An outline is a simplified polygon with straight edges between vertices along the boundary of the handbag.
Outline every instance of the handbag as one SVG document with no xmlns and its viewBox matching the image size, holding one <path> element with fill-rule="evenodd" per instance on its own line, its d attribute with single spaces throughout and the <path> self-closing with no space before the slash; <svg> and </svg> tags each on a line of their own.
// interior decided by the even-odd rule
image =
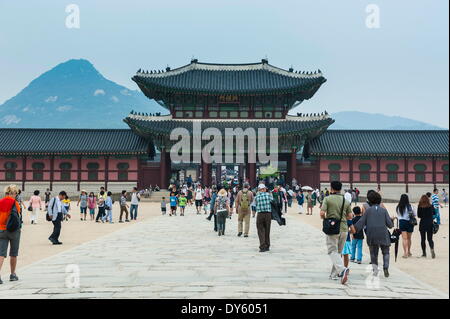
<svg viewBox="0 0 450 319">
<path fill-rule="evenodd" d="M 323 232 L 327 235 L 336 235 L 340 234 L 340 226 L 343 215 L 345 203 L 346 199 L 342 196 L 343 197 L 343 201 L 341 209 L 340 219 L 332 218 L 325 218 L 323 221 L 323 229 L 322 227 Z"/>
<path fill-rule="evenodd" d="M 409 213 L 409 223 L 413 226 L 417 226 L 418 223 L 417 220 L 412 211 L 410 212 Z"/>
<path fill-rule="evenodd" d="M 439 224 L 438 224 L 435 222 L 433 222 L 433 224 L 432 228 L 433 234 L 437 234 L 439 230 L 439 226 L 440 228 Z"/>
<path fill-rule="evenodd" d="M 51 221 L 53 220 L 52 216 L 48 213 L 48 206 L 47 208 L 46 219 L 47 221 Z M 53 199 L 53 203 L 51 209 L 53 215 L 54 209 L 54 207 L 56 203 L 56 199 L 54 197 Z"/>
<path fill-rule="evenodd" d="M 13 205 L 10 211 L 10 214 L 7 220 L 6 226 L 6 230 L 9 232 L 14 232 L 21 228 L 22 223 L 22 219 L 20 214 L 18 212 L 16 206 L 16 202 L 14 201 Z"/>
</svg>

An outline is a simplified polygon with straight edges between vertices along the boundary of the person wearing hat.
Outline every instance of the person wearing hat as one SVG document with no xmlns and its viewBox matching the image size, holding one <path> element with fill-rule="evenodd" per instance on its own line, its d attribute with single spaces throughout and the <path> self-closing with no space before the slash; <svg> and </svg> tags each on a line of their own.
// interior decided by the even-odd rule
<svg viewBox="0 0 450 319">
<path fill-rule="evenodd" d="M 271 204 L 273 200 L 273 195 L 269 192 L 267 192 L 267 188 L 265 184 L 259 184 L 258 188 L 258 192 L 255 198 L 257 218 L 256 223 L 258 235 L 260 243 L 260 252 L 266 252 L 270 250 L 270 233 L 272 218 L 272 209 Z"/>
<path fill-rule="evenodd" d="M 218 193 L 215 202 L 215 211 L 217 218 L 217 222 L 218 236 L 223 236 L 225 231 L 225 227 L 226 221 L 230 213 L 230 199 L 229 199 L 227 190 L 223 187 Z"/>
<path fill-rule="evenodd" d="M 238 214 L 238 234 L 239 238 L 243 233 L 245 238 L 247 238 L 249 233 L 250 225 L 251 208 L 250 206 L 253 201 L 253 194 L 250 189 L 249 183 L 244 183 L 243 189 L 238 192 L 236 200 L 236 211 Z M 243 228 L 245 223 L 245 229 Z"/>
</svg>

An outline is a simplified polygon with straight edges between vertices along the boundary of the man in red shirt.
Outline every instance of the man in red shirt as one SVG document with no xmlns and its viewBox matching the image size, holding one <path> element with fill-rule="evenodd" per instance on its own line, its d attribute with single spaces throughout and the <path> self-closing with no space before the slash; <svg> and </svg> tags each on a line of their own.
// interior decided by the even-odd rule
<svg viewBox="0 0 450 319">
<path fill-rule="evenodd" d="M 10 258 L 10 266 L 11 270 L 10 281 L 17 281 L 18 278 L 15 272 L 17 264 L 17 259 L 19 248 L 20 238 L 21 232 L 20 228 L 13 232 L 7 231 L 7 222 L 12 210 L 13 205 L 16 205 L 17 212 L 20 214 L 20 204 L 15 200 L 19 190 L 16 185 L 10 185 L 5 188 L 5 197 L 0 200 L 0 272 L 7 254 L 8 246 L 10 246 L 9 254 Z M 3 283 L 0 277 L 0 284 Z"/>
</svg>

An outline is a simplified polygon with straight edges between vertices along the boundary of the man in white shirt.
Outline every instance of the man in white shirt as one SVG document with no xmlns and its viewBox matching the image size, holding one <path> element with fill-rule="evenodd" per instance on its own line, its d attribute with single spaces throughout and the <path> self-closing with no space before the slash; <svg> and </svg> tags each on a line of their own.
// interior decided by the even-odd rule
<svg viewBox="0 0 450 319">
<path fill-rule="evenodd" d="M 61 223 L 66 215 L 70 217 L 66 210 L 62 204 L 61 201 L 66 198 L 67 195 L 65 191 L 61 191 L 58 196 L 51 199 L 48 206 L 47 211 L 48 216 L 50 217 L 54 227 L 53 231 L 49 238 L 48 238 L 53 245 L 60 245 L 63 243 L 59 241 L 59 237 L 61 232 Z"/>
<path fill-rule="evenodd" d="M 201 211 L 200 213 L 203 203 L 203 201 L 204 191 L 200 184 L 196 186 L 195 193 L 195 203 L 197 211 L 197 214 L 201 214 Z"/>
<path fill-rule="evenodd" d="M 140 199 L 140 195 L 138 192 L 137 187 L 134 187 L 132 192 L 131 195 L 130 212 L 131 220 L 136 220 L 138 212 L 138 207 Z"/>
<path fill-rule="evenodd" d="M 352 195 L 350 191 L 348 190 L 347 190 L 344 195 L 346 201 L 348 201 L 351 205 L 352 201 Z"/>
</svg>

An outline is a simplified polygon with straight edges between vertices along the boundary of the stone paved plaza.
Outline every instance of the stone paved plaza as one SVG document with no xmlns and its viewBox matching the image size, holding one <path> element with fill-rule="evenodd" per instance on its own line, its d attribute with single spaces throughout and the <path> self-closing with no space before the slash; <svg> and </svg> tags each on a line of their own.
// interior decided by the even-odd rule
<svg viewBox="0 0 450 319">
<path fill-rule="evenodd" d="M 299 298 L 449 298 L 443 294 L 391 266 L 391 278 L 380 277 L 378 286 L 372 279 L 366 255 L 364 265 L 351 264 L 350 280 L 346 286 L 329 279 L 330 263 L 325 247 L 325 239 L 321 231 L 303 223 L 295 216 L 288 214 L 286 228 L 273 223 L 271 252 L 259 254 L 254 218 L 249 239 L 236 237 L 237 219 L 235 215 L 227 223 L 226 237 L 219 237 L 212 230 L 212 222 L 205 221 L 205 215 L 197 216 L 190 210 L 185 217 L 158 216 L 27 266 L 19 270 L 20 281 L 15 283 L 7 282 L 0 286 L 0 299 L 11 298 Z M 80 288 L 66 288 L 66 278 L 72 278 L 69 272 L 71 264 L 78 265 L 80 272 Z"/>
</svg>

